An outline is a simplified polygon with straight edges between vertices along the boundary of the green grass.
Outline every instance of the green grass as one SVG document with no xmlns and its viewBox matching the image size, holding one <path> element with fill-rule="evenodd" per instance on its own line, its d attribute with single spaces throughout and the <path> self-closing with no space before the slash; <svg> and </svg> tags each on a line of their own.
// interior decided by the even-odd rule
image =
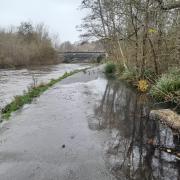
<svg viewBox="0 0 180 180">
<path fill-rule="evenodd" d="M 83 70 L 76 70 L 68 73 L 67 72 L 62 76 L 56 79 L 52 79 L 49 83 L 45 84 L 41 84 L 35 87 L 30 88 L 29 90 L 24 92 L 24 94 L 19 96 L 15 96 L 13 101 L 7 105 L 1 110 L 2 116 L 3 118 L 8 119 L 11 115 L 11 113 L 16 111 L 18 110 L 26 104 L 27 104 L 31 103 L 33 99 L 39 96 L 49 88 L 51 87 L 58 82 L 72 75 L 81 71 Z"/>
<path fill-rule="evenodd" d="M 173 69 L 171 70 L 165 74 L 162 75 L 155 83 L 152 87 L 150 91 L 150 93 L 156 100 L 161 101 L 179 101 L 180 103 L 180 69 Z"/>
</svg>

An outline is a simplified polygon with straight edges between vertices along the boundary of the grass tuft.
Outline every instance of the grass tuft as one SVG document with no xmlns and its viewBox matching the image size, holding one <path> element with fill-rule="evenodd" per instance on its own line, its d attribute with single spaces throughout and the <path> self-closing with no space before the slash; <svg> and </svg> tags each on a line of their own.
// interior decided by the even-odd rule
<svg viewBox="0 0 180 180">
<path fill-rule="evenodd" d="M 116 64 L 115 64 L 111 62 L 110 62 L 106 64 L 105 69 L 105 73 L 108 74 L 114 74 L 116 71 Z"/>
<path fill-rule="evenodd" d="M 161 101 L 180 101 L 180 69 L 171 69 L 170 71 L 165 74 L 162 75 L 156 82 L 152 87 L 150 91 L 150 93 L 156 100 Z"/>
</svg>

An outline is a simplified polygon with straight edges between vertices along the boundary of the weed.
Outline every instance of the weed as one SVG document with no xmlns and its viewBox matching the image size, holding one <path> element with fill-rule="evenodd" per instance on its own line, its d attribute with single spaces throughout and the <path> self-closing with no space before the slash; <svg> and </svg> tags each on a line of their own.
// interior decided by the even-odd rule
<svg viewBox="0 0 180 180">
<path fill-rule="evenodd" d="M 160 101 L 180 101 L 180 69 L 171 69 L 170 71 L 165 74 L 162 75 L 156 82 L 152 87 L 150 91 L 150 94 L 156 99 Z"/>
</svg>

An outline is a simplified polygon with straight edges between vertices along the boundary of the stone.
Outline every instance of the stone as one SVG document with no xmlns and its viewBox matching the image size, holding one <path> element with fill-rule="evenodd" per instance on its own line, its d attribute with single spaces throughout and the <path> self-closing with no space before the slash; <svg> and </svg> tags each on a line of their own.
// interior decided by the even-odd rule
<svg viewBox="0 0 180 180">
<path fill-rule="evenodd" d="M 171 128 L 175 130 L 178 130 L 180 133 L 180 115 L 173 111 L 169 109 L 162 109 L 158 110 L 151 110 L 150 114 L 150 118 L 152 119 L 159 120 L 163 122 Z"/>
</svg>

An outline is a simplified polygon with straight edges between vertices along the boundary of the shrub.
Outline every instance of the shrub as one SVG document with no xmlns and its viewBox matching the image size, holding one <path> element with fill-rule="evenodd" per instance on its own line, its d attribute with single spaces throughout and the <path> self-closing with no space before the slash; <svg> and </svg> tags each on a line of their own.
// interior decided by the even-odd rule
<svg viewBox="0 0 180 180">
<path fill-rule="evenodd" d="M 172 101 L 176 100 L 180 101 L 180 69 L 171 69 L 170 71 L 165 74 L 164 74 L 156 81 L 155 85 L 151 88 L 150 93 L 153 97 L 160 101 L 169 100 L 167 101 Z"/>
<path fill-rule="evenodd" d="M 17 29 L 9 31 L 7 30 L 1 30 L 0 28 L 0 67 L 8 67 L 32 65 L 51 64 L 56 63 L 57 58 L 57 55 L 51 39 L 45 26 L 40 24 L 41 25 L 34 26 L 30 23 L 21 23 L 21 24 L 18 28 L 18 32 Z"/>
<path fill-rule="evenodd" d="M 116 71 L 116 65 L 114 63 L 110 62 L 106 64 L 105 69 L 105 73 L 108 74 L 114 74 Z"/>
</svg>

